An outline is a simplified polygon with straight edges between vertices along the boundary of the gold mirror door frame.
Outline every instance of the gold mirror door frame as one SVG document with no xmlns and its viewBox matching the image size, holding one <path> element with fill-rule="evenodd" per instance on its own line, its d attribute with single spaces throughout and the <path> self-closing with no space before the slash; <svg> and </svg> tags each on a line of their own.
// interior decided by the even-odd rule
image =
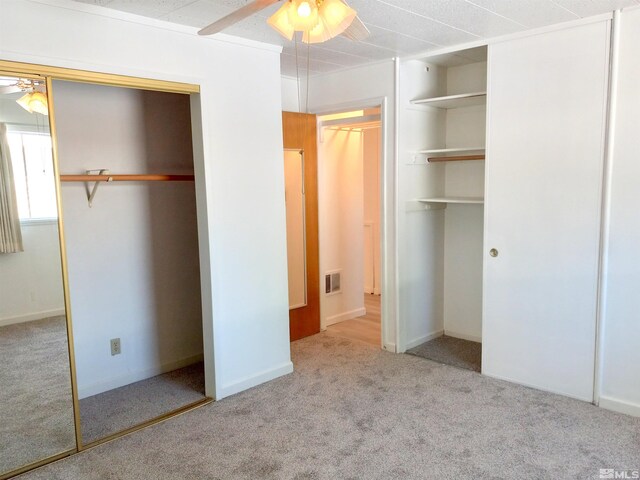
<svg viewBox="0 0 640 480">
<path fill-rule="evenodd" d="M 290 324 L 290 340 L 294 341 L 320 332 L 320 295 L 318 211 L 317 162 L 316 115 L 288 112 L 283 112 L 283 141 L 285 150 L 295 150 L 304 152 L 302 156 L 304 184 L 304 218 L 306 270 L 306 304 L 299 308 L 294 308 L 289 310 Z"/>
<path fill-rule="evenodd" d="M 0 60 L 0 76 L 39 79 L 46 87 L 46 96 L 49 109 L 49 127 L 55 184 L 58 236 L 64 297 L 65 321 L 69 362 L 69 380 L 72 394 L 71 407 L 73 411 L 74 428 L 73 437 L 74 445 L 70 448 L 34 460 L 6 471 L 0 471 L 0 480 L 4 480 L 94 446 L 111 440 L 115 438 L 163 421 L 172 417 L 212 402 L 212 398 L 206 398 L 154 418 L 89 444 L 83 444 L 80 417 L 73 336 L 71 304 L 69 288 L 67 256 L 65 242 L 59 163 L 52 84 L 54 80 L 66 80 L 74 82 L 123 87 L 143 90 L 187 94 L 199 94 L 200 90 L 198 85 L 101 73 L 10 61 Z M 35 427 L 31 433 L 35 438 L 40 434 Z"/>
<path fill-rule="evenodd" d="M 12 293 L 11 301 L 4 299 L 0 317 L 13 316 L 0 322 L 0 357 L 5 356 L 0 367 L 0 415 L 3 419 L 0 425 L 0 442 L 7 442 L 0 450 L 0 479 L 10 477 L 77 452 L 77 418 L 73 356 L 73 337 L 67 301 L 66 262 L 64 249 L 58 168 L 55 152 L 55 139 L 49 78 L 19 69 L 5 67 L 0 68 L 3 85 L 0 97 L 0 141 L 9 153 L 4 155 L 3 187 L 10 198 L 17 200 L 17 213 L 20 219 L 15 238 L 16 245 L 11 254 L 4 245 L 0 257 L 0 269 L 4 269 L 5 292 Z M 3 208 L 6 222 L 17 224 L 14 214 Z"/>
</svg>

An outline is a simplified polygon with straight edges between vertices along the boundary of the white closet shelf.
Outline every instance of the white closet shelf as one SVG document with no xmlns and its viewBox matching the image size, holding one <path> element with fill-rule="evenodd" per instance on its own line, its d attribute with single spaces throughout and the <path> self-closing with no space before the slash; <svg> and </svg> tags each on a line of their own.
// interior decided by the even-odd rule
<svg viewBox="0 0 640 480">
<path fill-rule="evenodd" d="M 468 197 L 452 196 L 450 197 L 434 197 L 417 199 L 418 202 L 425 203 L 440 203 L 463 204 L 484 204 L 484 197 Z"/>
<path fill-rule="evenodd" d="M 473 106 L 478 105 L 482 105 L 486 103 L 486 92 L 473 92 L 471 93 L 461 94 L 438 97 L 434 97 L 412 100 L 410 104 L 419 105 L 425 105 L 443 109 L 450 109 Z"/>
</svg>

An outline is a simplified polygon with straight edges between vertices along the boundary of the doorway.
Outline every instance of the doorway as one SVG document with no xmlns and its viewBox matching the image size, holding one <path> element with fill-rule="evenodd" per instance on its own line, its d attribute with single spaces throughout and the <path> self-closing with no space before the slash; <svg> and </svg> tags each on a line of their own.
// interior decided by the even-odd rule
<svg viewBox="0 0 640 480">
<path fill-rule="evenodd" d="M 321 325 L 329 334 L 378 346 L 382 346 L 381 325 L 381 210 L 381 122 L 380 107 L 364 109 L 319 116 L 318 172 L 319 204 L 320 266 L 322 290 L 320 303 Z"/>
</svg>

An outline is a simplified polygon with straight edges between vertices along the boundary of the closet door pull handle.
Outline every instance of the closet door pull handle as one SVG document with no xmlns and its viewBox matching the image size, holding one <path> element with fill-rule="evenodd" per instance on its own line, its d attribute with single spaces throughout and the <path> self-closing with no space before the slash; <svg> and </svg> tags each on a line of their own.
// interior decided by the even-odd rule
<svg viewBox="0 0 640 480">
<path fill-rule="evenodd" d="M 497 249 L 493 248 L 489 251 L 490 256 L 493 257 L 497 257 L 499 253 Z"/>
</svg>

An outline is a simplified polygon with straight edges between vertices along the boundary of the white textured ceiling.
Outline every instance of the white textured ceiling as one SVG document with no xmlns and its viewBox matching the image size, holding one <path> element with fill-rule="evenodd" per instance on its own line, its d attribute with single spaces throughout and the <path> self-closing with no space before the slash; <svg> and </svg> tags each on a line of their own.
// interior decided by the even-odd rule
<svg viewBox="0 0 640 480">
<path fill-rule="evenodd" d="M 309 67 L 312 74 L 335 71 L 348 67 L 400 56 L 426 52 L 440 48 L 596 15 L 628 6 L 640 4 L 640 0 L 348 0 L 372 33 L 364 42 L 355 42 L 339 37 L 319 45 L 311 46 Z M 249 0 L 75 0 L 84 3 L 93 4 L 189 26 L 203 27 L 249 2 Z M 280 7 L 278 3 L 228 29 L 224 33 L 283 46 L 282 63 L 282 75 L 296 76 L 296 50 L 294 44 L 282 38 L 267 25 L 265 19 Z M 307 45 L 298 44 L 298 64 L 304 72 L 307 67 L 306 55 Z"/>
</svg>

